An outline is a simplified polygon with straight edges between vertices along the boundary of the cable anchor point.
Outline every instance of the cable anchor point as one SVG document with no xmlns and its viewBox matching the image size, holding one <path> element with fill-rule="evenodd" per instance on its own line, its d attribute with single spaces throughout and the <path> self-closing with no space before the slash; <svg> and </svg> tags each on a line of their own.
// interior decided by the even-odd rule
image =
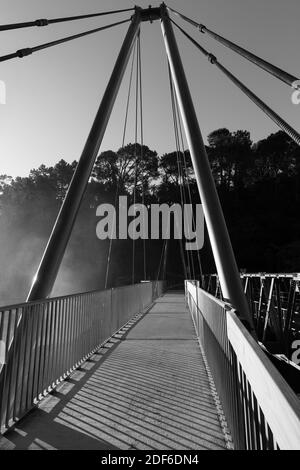
<svg viewBox="0 0 300 470">
<path fill-rule="evenodd" d="M 39 27 L 47 26 L 49 23 L 50 22 L 46 19 L 38 19 L 35 21 L 35 25 Z"/>
<path fill-rule="evenodd" d="M 213 54 L 209 53 L 207 57 L 209 62 L 212 64 L 215 64 L 217 61 L 216 55 L 215 57 Z"/>
</svg>

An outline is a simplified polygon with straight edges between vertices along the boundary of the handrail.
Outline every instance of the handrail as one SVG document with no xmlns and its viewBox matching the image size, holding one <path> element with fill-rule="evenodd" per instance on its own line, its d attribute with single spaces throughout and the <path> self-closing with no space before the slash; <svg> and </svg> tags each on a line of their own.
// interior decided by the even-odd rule
<svg viewBox="0 0 300 470">
<path fill-rule="evenodd" d="M 253 339 L 246 329 L 237 318 L 232 310 L 227 313 L 227 324 L 228 338 L 234 350 L 240 364 L 255 395 L 260 407 L 262 408 L 265 418 L 271 429 L 280 449 L 300 449 L 300 402 L 298 398 L 262 350 Z"/>
<path fill-rule="evenodd" d="M 0 418 L 1 434 L 26 414 L 35 404 L 89 357 L 108 339 L 132 318 L 150 306 L 156 297 L 161 295 L 163 288 L 163 281 L 138 284 L 100 291 L 95 291 L 0 307 Z"/>
<path fill-rule="evenodd" d="M 300 403 L 299 399 L 240 321 L 233 309 L 229 309 L 228 305 L 199 288 L 194 282 L 186 281 L 186 291 L 187 301 L 194 323 L 200 344 L 204 351 L 220 398 L 236 449 L 300 449 Z"/>
</svg>

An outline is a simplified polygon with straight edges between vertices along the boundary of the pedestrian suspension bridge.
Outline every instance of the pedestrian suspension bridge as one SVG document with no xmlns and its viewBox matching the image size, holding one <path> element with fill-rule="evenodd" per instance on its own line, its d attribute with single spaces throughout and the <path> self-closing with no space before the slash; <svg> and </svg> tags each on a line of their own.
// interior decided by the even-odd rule
<svg viewBox="0 0 300 470">
<path fill-rule="evenodd" d="M 132 12 L 130 18 L 45 44 L 19 50 L 0 57 L 1 62 L 18 58 L 128 22 L 129 26 L 101 103 L 25 303 L 0 308 L 0 449 L 216 449 L 300 449 L 300 369 L 290 358 L 292 340 L 300 340 L 299 303 L 299 277 L 295 275 L 262 274 L 240 275 L 235 260 L 173 29 L 173 25 L 287 134 L 299 145 L 300 137 L 296 131 L 227 69 L 174 20 L 175 16 L 195 27 L 199 33 L 208 35 L 297 91 L 300 81 L 295 77 L 164 4 L 156 8 L 134 8 L 65 18 L 45 19 L 0 26 L 0 32 L 29 27 L 45 27 L 57 22 L 76 21 L 85 18 Z M 186 280 L 180 289 L 161 279 L 159 266 L 157 280 L 138 282 L 134 273 L 135 259 L 134 246 L 132 285 L 53 298 L 51 292 L 124 74 L 132 56 L 131 83 L 135 57 L 137 84 L 136 104 L 140 109 L 141 144 L 143 145 L 140 25 L 145 21 L 160 22 L 168 60 L 174 130 L 182 203 L 191 202 L 186 176 L 186 164 L 178 158 L 183 152 L 183 128 L 191 156 L 218 275 L 203 276 L 199 252 L 196 260 L 188 253 L 181 252 Z M 112 245 L 109 247 L 106 287 Z M 161 264 L 167 253 L 165 244 Z M 144 255 L 144 272 L 147 279 Z"/>
</svg>

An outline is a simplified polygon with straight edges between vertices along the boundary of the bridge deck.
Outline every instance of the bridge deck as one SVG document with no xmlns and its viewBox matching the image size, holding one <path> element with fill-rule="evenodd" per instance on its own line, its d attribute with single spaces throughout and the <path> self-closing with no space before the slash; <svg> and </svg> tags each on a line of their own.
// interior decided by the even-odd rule
<svg viewBox="0 0 300 470">
<path fill-rule="evenodd" d="M 0 448 L 23 449 L 171 449 L 225 449 L 226 445 L 209 382 L 203 358 L 199 348 L 190 316 L 185 306 L 183 293 L 175 292 L 166 294 L 158 299 L 148 313 L 140 318 L 125 334 L 115 337 L 67 380 L 60 384 L 55 391 L 43 400 L 37 407 L 2 438 Z"/>
</svg>

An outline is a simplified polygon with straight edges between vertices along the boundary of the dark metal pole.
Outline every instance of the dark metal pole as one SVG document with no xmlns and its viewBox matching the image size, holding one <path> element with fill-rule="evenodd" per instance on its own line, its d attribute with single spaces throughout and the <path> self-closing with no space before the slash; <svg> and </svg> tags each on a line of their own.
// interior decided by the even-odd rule
<svg viewBox="0 0 300 470">
<path fill-rule="evenodd" d="M 229 301 L 238 312 L 239 316 L 248 323 L 248 328 L 254 333 L 254 326 L 246 298 L 244 294 L 239 274 L 226 225 L 211 171 L 193 103 L 177 45 L 171 22 L 167 11 L 166 4 L 161 4 L 161 12 L 162 30 L 166 49 L 180 109 L 197 182 L 214 257 L 217 270 L 220 280 L 223 296 L 225 301 Z"/>
<path fill-rule="evenodd" d="M 136 7 L 135 13 L 125 38 L 105 92 L 78 164 L 67 193 L 57 218 L 38 270 L 35 276 L 28 296 L 26 301 L 31 301 L 45 298 L 50 294 L 70 236 L 88 181 L 108 123 L 113 107 L 131 52 L 132 48 L 138 32 L 141 20 L 141 9 Z"/>
</svg>

